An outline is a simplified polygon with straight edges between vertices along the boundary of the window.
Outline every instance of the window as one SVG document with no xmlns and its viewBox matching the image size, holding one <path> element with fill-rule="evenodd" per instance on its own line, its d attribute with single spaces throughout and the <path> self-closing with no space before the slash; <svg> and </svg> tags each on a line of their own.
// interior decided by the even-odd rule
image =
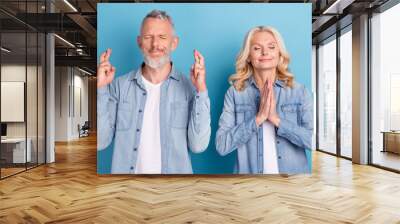
<svg viewBox="0 0 400 224">
<path fill-rule="evenodd" d="M 0 178 L 4 178 L 11 175 L 18 173 L 45 163 L 45 60 L 46 56 L 45 51 L 45 34 L 29 26 L 0 11 L 0 17 L 9 22 L 1 24 L 0 35 L 1 54 L 0 61 L 0 74 L 1 101 L 0 108 L 1 114 L 6 114 L 1 119 L 1 123 L 6 129 L 2 136 L 2 140 L 0 146 Z M 45 1 L 40 1 L 24 2 L 20 1 L 16 9 L 18 13 L 39 13 L 43 12 L 40 6 L 44 5 Z M 1 2 L 0 6 L 15 6 L 15 2 Z M 11 95 L 20 100 L 13 102 L 9 99 Z M 11 106 L 19 110 L 12 110 Z M 19 107 L 15 107 L 17 103 Z"/>
<path fill-rule="evenodd" d="M 350 26 L 343 31 L 340 37 L 340 123 L 340 144 L 341 142 L 340 150 L 340 154 L 345 157 L 352 158 L 352 37 L 351 26 Z"/>
<path fill-rule="evenodd" d="M 371 39 L 372 43 L 371 56 L 371 97 L 370 101 L 371 107 L 371 127 L 372 153 L 371 155 L 373 164 L 397 170 L 400 170 L 400 132 L 395 132 L 400 130 L 400 102 L 399 98 L 400 94 L 400 66 L 398 54 L 400 51 L 400 43 L 399 45 L 400 34 L 395 28 L 400 20 L 400 6 L 399 4 L 379 14 L 375 14 L 371 19 L 371 24 L 372 34 Z"/>
<path fill-rule="evenodd" d="M 318 53 L 318 121 L 318 149 L 324 151 L 336 154 L 336 75 L 336 37 L 334 36 L 318 47 Z"/>
</svg>

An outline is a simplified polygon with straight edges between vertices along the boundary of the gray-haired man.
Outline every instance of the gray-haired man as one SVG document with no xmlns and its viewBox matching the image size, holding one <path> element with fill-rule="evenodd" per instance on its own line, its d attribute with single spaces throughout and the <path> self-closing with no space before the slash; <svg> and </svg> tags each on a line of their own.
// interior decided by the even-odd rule
<svg viewBox="0 0 400 224">
<path fill-rule="evenodd" d="M 114 148 L 111 173 L 154 174 L 192 173 L 192 168 L 188 148 L 193 152 L 198 153 L 203 152 L 208 146 L 211 131 L 210 124 L 210 104 L 205 79 L 206 75 L 203 55 L 194 50 L 194 63 L 191 68 L 190 81 L 174 67 L 170 59 L 170 53 L 174 51 L 178 45 L 179 40 L 175 33 L 172 18 L 163 11 L 153 10 L 143 19 L 137 42 L 143 54 L 144 62 L 141 67 L 134 71 L 114 79 L 115 69 L 109 62 L 111 48 L 101 54 L 97 73 L 98 99 L 98 150 L 105 149 L 114 139 Z"/>
</svg>

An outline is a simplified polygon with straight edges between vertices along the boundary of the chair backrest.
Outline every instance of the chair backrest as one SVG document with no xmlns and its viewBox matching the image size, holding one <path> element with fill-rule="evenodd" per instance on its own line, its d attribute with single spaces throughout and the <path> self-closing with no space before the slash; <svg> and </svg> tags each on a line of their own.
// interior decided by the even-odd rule
<svg viewBox="0 0 400 224">
<path fill-rule="evenodd" d="M 90 125 L 89 121 L 85 121 L 84 125 L 81 127 L 84 128 L 89 129 Z"/>
</svg>

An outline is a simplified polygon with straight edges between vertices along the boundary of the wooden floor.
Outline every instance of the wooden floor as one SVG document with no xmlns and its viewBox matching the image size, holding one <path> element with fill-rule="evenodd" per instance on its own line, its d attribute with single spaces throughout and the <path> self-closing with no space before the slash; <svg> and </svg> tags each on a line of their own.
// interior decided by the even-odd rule
<svg viewBox="0 0 400 224">
<path fill-rule="evenodd" d="M 391 169 L 400 170 L 400 154 L 393 153 L 389 152 L 382 152 L 379 150 L 377 150 L 373 152 L 373 163 L 379 165 L 391 168 Z"/>
<path fill-rule="evenodd" d="M 0 223 L 158 223 L 367 223 L 400 223 L 400 175 L 369 166 L 354 165 L 349 161 L 318 152 L 314 154 L 313 175 L 281 176 L 149 176 L 97 176 L 96 171 L 96 140 L 91 136 L 80 141 L 57 145 L 55 164 L 42 166 L 0 181 Z"/>
<path fill-rule="evenodd" d="M 25 171 L 25 170 L 34 168 L 38 165 L 37 164 L 29 163 L 28 163 L 26 168 L 25 165 L 26 164 L 18 164 L 18 167 L 14 167 L 8 168 L 10 167 L 5 168 L 1 168 L 1 178 L 4 178 L 21 172 Z"/>
<path fill-rule="evenodd" d="M 24 168 L 1 168 L 1 176 L 2 178 L 5 177 L 21 172 L 26 170 L 25 166 Z"/>
</svg>

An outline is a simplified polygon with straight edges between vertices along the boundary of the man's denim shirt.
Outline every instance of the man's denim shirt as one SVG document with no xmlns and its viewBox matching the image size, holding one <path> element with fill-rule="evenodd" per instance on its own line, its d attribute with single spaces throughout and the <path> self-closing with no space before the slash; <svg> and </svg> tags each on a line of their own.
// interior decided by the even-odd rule
<svg viewBox="0 0 400 224">
<path fill-rule="evenodd" d="M 250 174 L 263 174 L 263 156 L 268 156 L 263 154 L 263 133 L 262 125 L 257 127 L 255 120 L 259 105 L 260 97 L 260 93 L 252 77 L 246 83 L 246 87 L 241 92 L 237 91 L 232 85 L 228 90 L 225 96 L 224 107 L 219 122 L 219 128 L 216 135 L 216 149 L 221 155 L 225 155 L 237 149 L 237 161 L 235 167 L 235 172 L 242 174 L 252 173 Z M 283 81 L 277 80 L 274 85 L 274 90 L 276 101 L 276 109 L 280 119 L 280 123 L 279 128 L 275 128 L 276 132 L 276 144 L 279 173 L 290 174 L 310 172 L 305 150 L 311 149 L 313 129 L 313 102 L 311 97 L 306 88 L 302 85 L 295 83 L 293 88 L 288 88 Z"/>
<path fill-rule="evenodd" d="M 191 82 L 182 74 L 177 72 L 173 66 L 168 77 L 161 85 L 160 114 L 160 127 L 162 170 L 162 174 L 171 174 L 192 173 L 191 161 L 188 150 L 189 147 L 192 152 L 199 153 L 204 151 L 208 146 L 211 131 L 210 122 L 210 102 L 207 91 L 197 93 Z M 143 112 L 146 100 L 146 91 L 142 79 L 141 69 L 136 70 L 117 78 L 110 84 L 104 87 L 98 89 L 98 150 L 104 149 L 114 140 L 114 148 L 111 173 L 126 174 L 135 173 L 135 167 L 138 153 L 138 149 L 143 119 Z"/>
</svg>

